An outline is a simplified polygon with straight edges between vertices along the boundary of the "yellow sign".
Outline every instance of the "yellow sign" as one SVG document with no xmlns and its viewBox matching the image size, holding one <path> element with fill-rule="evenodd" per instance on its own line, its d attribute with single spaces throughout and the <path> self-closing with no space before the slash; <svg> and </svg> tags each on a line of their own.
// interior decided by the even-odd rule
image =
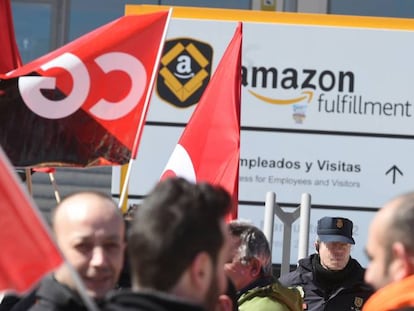
<svg viewBox="0 0 414 311">
<path fill-rule="evenodd" d="M 210 19 L 225 21 L 240 21 L 249 22 L 272 23 L 302 25 L 335 26 L 373 28 L 406 30 L 410 30 L 414 29 L 414 20 L 410 19 L 379 17 L 368 17 L 327 14 L 300 13 L 282 12 L 271 12 L 255 10 L 227 9 L 210 8 L 188 7 L 184 7 L 179 6 L 173 8 L 172 18 L 179 18 L 204 19 Z M 167 10 L 172 6 L 160 5 L 125 5 L 125 15 L 142 14 Z"/>
</svg>

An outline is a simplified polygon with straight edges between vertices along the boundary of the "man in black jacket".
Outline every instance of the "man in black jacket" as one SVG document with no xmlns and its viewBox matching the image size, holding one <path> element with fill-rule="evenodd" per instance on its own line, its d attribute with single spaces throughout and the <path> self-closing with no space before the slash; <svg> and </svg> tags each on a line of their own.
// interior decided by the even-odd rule
<svg viewBox="0 0 414 311">
<path fill-rule="evenodd" d="M 131 310 L 152 311 L 192 311 L 215 310 L 219 299 L 219 295 L 225 292 L 227 285 L 227 281 L 224 271 L 224 265 L 230 257 L 230 236 L 225 221 L 226 214 L 230 211 L 231 197 L 223 188 L 210 185 L 206 183 L 196 184 L 191 183 L 181 178 L 170 178 L 159 183 L 145 199 L 136 212 L 130 227 L 128 237 L 128 249 L 132 280 L 132 291 L 120 290 L 108 299 L 104 311 L 127 311 Z"/>
<path fill-rule="evenodd" d="M 125 224 L 121 213 L 116 204 L 109 195 L 95 191 L 84 191 L 69 195 L 59 203 L 55 209 L 52 217 L 53 229 L 57 244 L 68 262 L 77 273 L 85 288 L 85 296 L 98 303 L 103 300 L 104 296 L 114 287 L 118 280 L 123 264 L 125 240 Z M 88 310 L 80 296 L 79 291 L 71 270 L 68 265 L 63 265 L 50 275 L 42 279 L 39 285 L 29 294 L 23 297 L 11 310 L 16 311 L 84 311 Z"/>
<path fill-rule="evenodd" d="M 317 231 L 318 237 L 315 243 L 316 253 L 299 261 L 297 269 L 279 278 L 280 282 L 286 286 L 301 286 L 304 291 L 304 310 L 320 311 L 324 310 L 345 311 L 356 311 L 361 310 L 364 303 L 373 292 L 372 288 L 364 282 L 364 275 L 365 269 L 354 259 L 350 255 L 351 247 L 355 242 L 352 236 L 353 223 L 349 219 L 340 217 L 323 217 L 318 222 Z"/>
</svg>

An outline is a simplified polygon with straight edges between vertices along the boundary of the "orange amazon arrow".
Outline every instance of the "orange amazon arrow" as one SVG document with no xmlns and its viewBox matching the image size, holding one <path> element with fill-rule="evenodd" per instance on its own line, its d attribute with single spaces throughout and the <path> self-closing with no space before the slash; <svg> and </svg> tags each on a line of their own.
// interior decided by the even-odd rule
<svg viewBox="0 0 414 311">
<path fill-rule="evenodd" d="M 273 104 L 287 105 L 297 103 L 302 101 L 306 99 L 309 104 L 313 97 L 313 92 L 311 91 L 304 91 L 301 93 L 305 95 L 296 98 L 290 99 L 276 99 L 268 97 L 263 96 L 253 91 L 249 90 L 250 93 L 257 98 L 268 103 Z"/>
</svg>

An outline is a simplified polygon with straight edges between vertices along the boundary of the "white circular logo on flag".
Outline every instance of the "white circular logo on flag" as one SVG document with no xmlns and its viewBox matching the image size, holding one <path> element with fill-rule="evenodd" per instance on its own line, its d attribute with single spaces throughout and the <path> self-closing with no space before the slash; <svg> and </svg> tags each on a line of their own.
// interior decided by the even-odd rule
<svg viewBox="0 0 414 311">
<path fill-rule="evenodd" d="M 190 156 L 184 147 L 179 144 L 177 144 L 161 176 L 161 179 L 172 176 L 176 176 L 185 178 L 187 180 L 192 182 L 196 182 L 196 174 L 193 166 L 192 161 Z"/>
</svg>

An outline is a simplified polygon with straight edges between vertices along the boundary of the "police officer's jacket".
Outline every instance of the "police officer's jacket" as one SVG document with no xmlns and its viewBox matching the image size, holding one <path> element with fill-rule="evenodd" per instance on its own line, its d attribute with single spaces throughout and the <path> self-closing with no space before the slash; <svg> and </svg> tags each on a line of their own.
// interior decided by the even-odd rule
<svg viewBox="0 0 414 311">
<path fill-rule="evenodd" d="M 365 302 L 373 292 L 372 288 L 364 282 L 364 274 L 365 270 L 356 260 L 351 258 L 345 268 L 339 271 L 331 271 L 326 269 L 321 266 L 318 254 L 314 254 L 299 261 L 297 269 L 279 278 L 279 281 L 285 286 L 301 286 L 304 292 L 304 310 L 319 311 L 360 311 Z"/>
</svg>

